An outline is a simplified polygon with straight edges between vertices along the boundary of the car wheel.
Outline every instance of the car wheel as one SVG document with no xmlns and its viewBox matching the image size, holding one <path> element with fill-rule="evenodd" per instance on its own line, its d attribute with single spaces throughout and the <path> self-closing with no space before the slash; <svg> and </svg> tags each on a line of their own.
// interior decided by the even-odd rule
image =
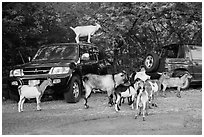
<svg viewBox="0 0 204 137">
<path fill-rule="evenodd" d="M 152 72 L 156 71 L 159 65 L 159 56 L 155 53 L 148 53 L 145 59 L 144 64 L 145 68 L 147 72 Z"/>
<path fill-rule="evenodd" d="M 76 76 L 73 76 L 71 79 L 71 80 L 65 92 L 64 93 L 64 97 L 66 102 L 69 103 L 75 103 L 79 101 L 81 97 L 81 93 L 82 91 L 80 78 Z"/>
<path fill-rule="evenodd" d="M 190 75 L 187 71 L 176 71 L 173 75 L 173 77 L 181 77 L 185 74 L 189 74 Z M 187 79 L 184 84 L 182 88 L 181 86 L 181 89 L 188 89 L 190 85 L 191 81 L 191 79 Z"/>
<path fill-rule="evenodd" d="M 18 102 L 20 98 L 19 99 L 19 95 L 14 93 L 12 90 L 8 89 L 9 97 L 10 99 Z"/>
</svg>

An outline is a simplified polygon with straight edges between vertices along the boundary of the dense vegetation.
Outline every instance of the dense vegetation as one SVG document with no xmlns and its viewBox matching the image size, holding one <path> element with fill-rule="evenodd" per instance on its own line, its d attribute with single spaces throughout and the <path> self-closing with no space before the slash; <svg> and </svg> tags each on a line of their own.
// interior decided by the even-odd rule
<svg viewBox="0 0 204 137">
<path fill-rule="evenodd" d="M 43 44 L 58 42 L 74 42 L 75 34 L 69 27 L 71 26 L 75 27 L 81 25 L 89 25 L 97 22 L 103 27 L 91 40 L 92 42 L 97 44 L 106 53 L 109 60 L 113 60 L 113 65 L 123 65 L 116 68 L 134 69 L 141 65 L 146 53 L 150 51 L 158 52 L 161 47 L 168 44 L 173 43 L 196 44 L 201 45 L 202 41 L 202 2 L 171 3 L 143 2 L 139 3 L 125 2 L 108 2 L 104 3 L 100 2 L 87 2 L 79 3 L 75 2 L 45 3 L 36 3 L 2 2 L 2 61 L 3 75 L 8 75 L 9 67 L 18 64 L 23 63 L 22 57 L 26 63 L 28 56 L 33 56 L 38 48 Z"/>
</svg>

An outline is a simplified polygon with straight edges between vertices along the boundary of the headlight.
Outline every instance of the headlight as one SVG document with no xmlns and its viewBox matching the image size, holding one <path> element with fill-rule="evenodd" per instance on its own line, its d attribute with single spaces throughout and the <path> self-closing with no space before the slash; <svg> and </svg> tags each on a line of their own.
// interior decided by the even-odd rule
<svg viewBox="0 0 204 137">
<path fill-rule="evenodd" d="M 10 73 L 10 77 L 15 76 L 23 76 L 24 74 L 23 75 L 23 70 L 21 69 L 14 69 L 16 70 L 11 70 Z"/>
<path fill-rule="evenodd" d="M 50 70 L 49 74 L 65 74 L 69 72 L 70 68 L 68 67 L 54 67 Z"/>
<path fill-rule="evenodd" d="M 13 70 L 11 70 L 9 76 L 12 77 L 13 77 Z"/>
</svg>

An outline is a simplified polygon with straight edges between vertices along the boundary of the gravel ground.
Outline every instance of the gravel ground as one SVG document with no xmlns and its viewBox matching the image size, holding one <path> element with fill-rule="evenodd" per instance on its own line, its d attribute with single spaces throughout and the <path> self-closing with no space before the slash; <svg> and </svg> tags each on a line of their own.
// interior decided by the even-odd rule
<svg viewBox="0 0 204 137">
<path fill-rule="evenodd" d="M 130 109 L 126 102 L 122 104 L 121 109 L 118 113 L 114 111 L 114 107 L 109 107 L 107 103 L 108 101 L 107 95 L 99 93 L 94 94 L 89 98 L 88 103 L 90 107 L 89 109 L 84 109 L 82 98 L 79 103 L 72 104 L 68 104 L 61 100 L 45 101 L 41 103 L 42 111 L 36 111 L 36 105 L 35 101 L 31 103 L 24 103 L 24 112 L 21 113 L 17 112 L 17 103 L 12 101 L 8 100 L 2 102 L 2 135 L 17 135 L 21 134 L 26 135 L 75 135 L 124 135 L 202 135 L 202 92 L 198 89 L 191 89 L 181 92 L 182 98 L 177 98 L 173 89 L 168 90 L 166 98 L 158 96 L 157 101 L 158 107 L 149 110 L 150 115 L 146 116 L 146 121 L 142 121 L 142 116 L 138 117 L 138 119 L 134 119 L 135 111 Z"/>
</svg>

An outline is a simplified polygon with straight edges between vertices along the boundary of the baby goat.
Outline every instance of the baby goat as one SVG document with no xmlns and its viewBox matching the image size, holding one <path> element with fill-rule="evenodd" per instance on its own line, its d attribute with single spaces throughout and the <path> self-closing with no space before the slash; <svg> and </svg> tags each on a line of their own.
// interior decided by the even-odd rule
<svg viewBox="0 0 204 137">
<path fill-rule="evenodd" d="M 87 26 L 78 26 L 74 28 L 73 27 L 69 27 L 75 32 L 76 36 L 75 39 L 78 44 L 79 42 L 79 37 L 89 36 L 88 37 L 88 43 L 92 43 L 90 41 L 91 36 L 100 28 L 102 27 L 97 23 L 96 22 L 96 26 L 91 25 Z"/>
<path fill-rule="evenodd" d="M 159 80 L 160 80 L 161 84 L 163 85 L 163 89 L 162 90 L 164 95 L 164 91 L 165 91 L 167 87 L 177 87 L 177 92 L 178 90 L 177 94 L 177 97 L 181 98 L 180 91 L 181 88 L 184 84 L 188 78 L 192 78 L 193 77 L 189 74 L 185 74 L 181 77 L 180 78 L 178 77 L 169 77 L 166 73 L 162 73 L 162 74 Z"/>
<path fill-rule="evenodd" d="M 20 95 L 20 99 L 18 103 L 18 112 L 22 112 L 23 110 L 23 104 L 26 98 L 30 99 L 31 98 L 36 98 L 37 106 L 37 110 L 41 110 L 40 103 L 41 98 L 44 92 L 47 87 L 48 86 L 52 86 L 53 84 L 51 79 L 49 77 L 46 81 L 45 79 L 40 86 L 34 86 L 22 85 L 18 87 L 19 95 Z"/>
</svg>

